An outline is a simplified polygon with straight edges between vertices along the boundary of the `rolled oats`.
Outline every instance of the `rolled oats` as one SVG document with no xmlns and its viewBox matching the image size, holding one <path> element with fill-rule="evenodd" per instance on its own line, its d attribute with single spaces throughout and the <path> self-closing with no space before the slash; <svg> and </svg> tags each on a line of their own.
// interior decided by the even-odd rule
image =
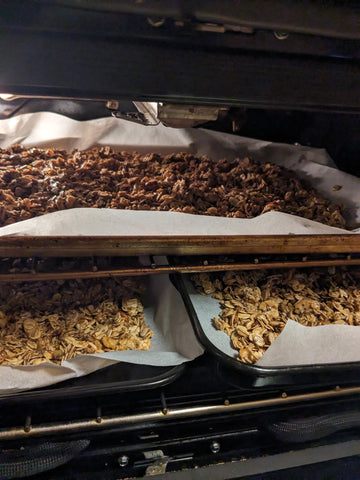
<svg viewBox="0 0 360 480">
<path fill-rule="evenodd" d="M 230 335 L 232 346 L 239 351 L 238 360 L 247 363 L 255 363 L 282 331 L 289 318 L 306 326 L 313 326 L 335 324 L 360 325 L 360 291 L 359 270 L 342 267 L 336 269 L 329 268 L 305 270 L 239 271 L 209 274 L 205 273 L 193 275 L 192 279 L 199 292 L 203 294 L 214 292 L 212 296 L 220 301 L 221 314 L 213 319 L 214 327 Z"/>
<path fill-rule="evenodd" d="M 81 354 L 90 354 L 133 349 L 146 350 L 150 347 L 153 332 L 145 323 L 143 307 L 139 297 L 144 291 L 144 283 L 132 279 L 89 279 L 81 280 L 38 282 L 25 282 L 20 284 L 8 283 L 0 284 L 0 365 L 37 365 L 44 362 L 58 363 Z"/>
</svg>

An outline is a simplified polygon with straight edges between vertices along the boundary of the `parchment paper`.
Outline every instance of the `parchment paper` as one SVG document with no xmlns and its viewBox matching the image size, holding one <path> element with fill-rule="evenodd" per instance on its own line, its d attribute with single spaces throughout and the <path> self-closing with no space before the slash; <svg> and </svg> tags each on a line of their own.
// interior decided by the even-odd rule
<svg viewBox="0 0 360 480">
<path fill-rule="evenodd" d="M 255 363 L 259 366 L 268 367 L 325 364 L 349 362 L 360 362 L 360 326 L 332 325 L 312 327 L 307 327 L 289 319 L 284 329 L 267 350 L 260 360 Z M 189 279 L 184 276 L 185 285 L 202 329 L 209 340 L 220 350 L 225 354 L 236 359 L 239 352 L 231 346 L 230 338 L 225 332 L 216 330 L 212 323 L 212 318 L 219 315 L 221 311 L 220 302 L 209 295 L 202 295 L 198 293 Z"/>
<path fill-rule="evenodd" d="M 120 361 L 138 364 L 160 366 L 168 366 L 177 365 L 192 360 L 203 353 L 203 349 L 198 342 L 193 331 L 189 318 L 180 295 L 170 282 L 168 275 L 150 276 L 147 295 L 144 301 L 146 322 L 154 332 L 150 349 L 146 351 L 129 351 L 111 352 L 100 354 L 81 355 L 65 362 L 60 366 L 48 363 L 35 366 L 0 366 L 0 394 L 12 393 L 53 384 L 63 381 L 70 378 L 82 376 Z"/>
<path fill-rule="evenodd" d="M 268 212 L 252 219 L 241 219 L 203 216 L 173 212 L 119 210 L 84 208 L 59 211 L 13 224 L 0 228 L 0 236 L 45 236 L 70 235 L 109 236 L 113 235 L 124 236 L 137 236 L 212 235 L 216 234 L 227 235 L 297 234 L 340 234 L 357 233 L 358 229 L 351 232 L 281 212 Z"/>
<path fill-rule="evenodd" d="M 351 223 L 360 222 L 360 180 L 337 169 L 325 150 L 301 146 L 279 144 L 200 129 L 173 129 L 162 126 L 147 127 L 111 117 L 81 122 L 48 112 L 38 112 L 0 121 L 0 147 L 4 148 L 18 142 L 26 146 L 61 148 L 71 151 L 75 148 L 85 149 L 95 145 L 108 145 L 117 150 L 137 151 L 142 153 L 155 152 L 164 154 L 183 151 L 201 155 L 207 155 L 214 159 L 250 156 L 255 160 L 262 162 L 270 161 L 294 170 L 301 177 L 306 179 L 328 199 L 345 204 L 348 208 L 348 218 Z M 43 218 L 39 217 L 14 224 L 0 229 L 0 235 L 152 235 L 172 235 L 176 234 L 201 235 L 218 233 L 227 234 L 300 234 L 349 233 L 349 231 L 326 226 L 294 216 L 277 212 L 270 212 L 253 219 L 233 219 L 185 214 L 173 212 L 110 211 L 106 209 L 82 209 L 81 213 L 76 209 L 53 213 Z M 335 184 L 343 187 L 337 191 L 332 190 Z"/>
</svg>

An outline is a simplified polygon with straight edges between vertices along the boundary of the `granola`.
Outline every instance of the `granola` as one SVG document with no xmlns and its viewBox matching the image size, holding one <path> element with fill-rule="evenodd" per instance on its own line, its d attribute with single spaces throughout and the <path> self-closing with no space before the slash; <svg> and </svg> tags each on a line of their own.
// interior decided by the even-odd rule
<svg viewBox="0 0 360 480">
<path fill-rule="evenodd" d="M 282 331 L 289 318 L 306 326 L 314 326 L 332 324 L 360 325 L 360 288 L 359 271 L 343 267 L 335 268 L 328 269 L 296 270 L 297 269 L 264 271 L 229 271 L 225 273 L 209 274 L 205 273 L 193 275 L 192 279 L 198 291 L 203 294 L 210 294 L 220 301 L 221 311 L 220 315 L 212 320 L 215 328 L 223 331 L 230 336 L 232 345 L 238 352 L 238 360 L 247 363 L 255 363 Z"/>
<path fill-rule="evenodd" d="M 203 156 L 199 157 L 185 153 L 164 156 L 157 154 L 141 155 L 137 153 L 113 152 L 109 147 L 95 148 L 85 151 L 75 151 L 69 154 L 62 150 L 28 149 L 18 145 L 5 149 L 0 149 L 0 226 L 6 225 L 55 211 L 79 207 L 109 208 L 116 209 L 172 211 L 194 214 L 240 218 L 252 218 L 269 211 L 278 211 L 296 215 L 332 226 L 345 228 L 344 208 L 324 198 L 294 172 L 272 163 L 261 164 L 247 158 L 215 161 Z"/>
<path fill-rule="evenodd" d="M 145 288 L 143 283 L 130 278 L 120 279 L 102 279 L 38 282 L 25 282 L 21 284 L 7 283 L 1 284 L 0 293 L 0 365 L 37 365 L 44 362 L 60 363 L 81 354 L 90 354 L 124 350 L 149 350 L 153 332 L 145 323 L 143 306 L 140 297 Z"/>
</svg>

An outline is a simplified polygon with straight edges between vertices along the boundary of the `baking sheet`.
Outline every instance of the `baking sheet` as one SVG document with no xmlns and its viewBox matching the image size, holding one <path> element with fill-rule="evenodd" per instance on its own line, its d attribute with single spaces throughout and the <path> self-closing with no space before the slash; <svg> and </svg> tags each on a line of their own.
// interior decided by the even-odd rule
<svg viewBox="0 0 360 480">
<path fill-rule="evenodd" d="M 288 320 L 284 329 L 267 350 L 259 361 L 253 365 L 265 367 L 286 367 L 302 365 L 328 364 L 360 361 L 360 327 L 345 325 L 331 325 L 311 327 L 304 326 L 292 320 Z M 219 316 L 221 309 L 219 300 L 213 298 L 209 295 L 203 295 L 197 292 L 189 278 L 184 276 L 185 286 L 203 331 L 212 344 L 229 357 L 236 359 L 239 352 L 231 346 L 230 337 L 224 332 L 216 329 L 212 323 L 212 318 Z"/>
<path fill-rule="evenodd" d="M 29 389 L 42 387 L 60 382 L 68 379 L 85 375 L 94 371 L 111 365 L 118 362 L 127 362 L 137 364 L 160 366 L 174 366 L 192 360 L 203 353 L 203 349 L 198 342 L 193 331 L 190 320 L 180 295 L 170 281 L 168 275 L 148 276 L 149 281 L 147 295 L 143 301 L 145 309 L 145 320 L 154 332 L 150 349 L 146 351 L 132 351 L 110 352 L 99 354 L 80 355 L 70 360 L 63 362 L 61 366 L 48 363 L 35 366 L 0 366 L 0 394 L 13 393 Z"/>
<path fill-rule="evenodd" d="M 198 155 L 207 155 L 214 159 L 250 156 L 255 160 L 262 162 L 270 161 L 294 170 L 301 177 L 307 180 L 328 199 L 345 204 L 348 208 L 348 221 L 355 224 L 360 222 L 360 179 L 338 170 L 325 150 L 301 146 L 279 144 L 200 129 L 175 129 L 162 126 L 147 127 L 112 117 L 81 122 L 48 112 L 38 112 L 0 121 L 0 147 L 5 148 L 15 143 L 21 143 L 27 147 L 31 146 L 61 148 L 71 151 L 75 148 L 85 149 L 95 145 L 108 145 L 117 150 L 137 151 L 141 153 L 155 152 L 164 154 L 183 151 Z M 253 219 L 235 219 L 193 215 L 174 212 L 151 212 L 99 209 L 75 209 L 50 214 L 0 228 L 0 235 L 144 235 L 205 235 L 219 233 L 226 235 L 248 234 L 348 234 L 348 230 L 330 227 L 295 216 L 277 212 L 269 212 Z M 334 185 L 341 185 L 341 190 L 333 190 Z"/>
</svg>

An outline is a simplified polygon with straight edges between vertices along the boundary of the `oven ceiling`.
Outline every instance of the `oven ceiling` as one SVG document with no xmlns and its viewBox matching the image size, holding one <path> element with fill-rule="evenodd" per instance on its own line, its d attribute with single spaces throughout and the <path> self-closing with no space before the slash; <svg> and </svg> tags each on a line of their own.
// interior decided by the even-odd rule
<svg viewBox="0 0 360 480">
<path fill-rule="evenodd" d="M 95 99 L 100 100 L 118 99 L 227 106 L 255 106 L 312 110 L 358 112 L 360 108 L 360 70 L 359 66 L 360 38 L 360 9 L 354 2 L 276 1 L 155 1 L 114 1 L 104 2 L 76 0 L 70 1 L 14 1 L 0 3 L 0 92 L 24 96 Z"/>
<path fill-rule="evenodd" d="M 352 1 L 341 1 L 277 0 L 269 2 L 268 0 L 244 0 L 240 1 L 228 0 L 219 1 L 215 0 L 169 0 L 162 2 L 155 0 L 144 0 L 140 1 L 128 0 L 109 0 L 105 2 L 97 0 L 40 0 L 44 4 L 54 4 L 86 10 L 140 15 L 163 18 L 170 18 L 180 21 L 186 19 L 192 19 L 199 22 L 209 22 L 220 25 L 235 25 L 258 29 L 290 32 L 340 38 L 360 39 L 359 23 L 360 19 L 360 10 L 358 2 Z"/>
</svg>

